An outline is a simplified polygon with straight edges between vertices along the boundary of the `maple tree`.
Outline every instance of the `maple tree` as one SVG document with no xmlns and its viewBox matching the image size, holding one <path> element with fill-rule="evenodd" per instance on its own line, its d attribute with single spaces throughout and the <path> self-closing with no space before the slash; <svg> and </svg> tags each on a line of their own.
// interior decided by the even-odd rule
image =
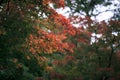
<svg viewBox="0 0 120 80">
<path fill-rule="evenodd" d="M 79 41 L 76 41 L 76 37 L 78 40 L 78 37 L 82 37 L 82 35 L 78 36 L 75 36 L 73 39 L 73 43 L 78 45 L 74 48 L 76 48 L 74 51 L 74 55 L 72 55 L 71 60 L 68 59 L 68 62 L 66 59 L 60 60 L 55 62 L 56 66 L 57 66 L 55 70 L 59 73 L 66 75 L 66 79 L 71 80 L 78 79 L 83 80 L 87 79 L 88 80 L 90 79 L 95 80 L 119 80 L 118 74 L 119 76 L 119 69 L 118 71 L 119 65 L 119 61 L 117 57 L 119 56 L 119 38 L 119 22 L 118 17 L 114 17 L 114 20 L 113 18 L 107 22 L 104 21 L 98 22 L 91 20 L 89 16 L 92 16 L 90 15 L 86 15 L 88 16 L 84 18 L 77 16 L 70 16 L 71 22 L 75 23 L 79 23 L 81 28 L 85 29 L 86 32 L 90 32 L 89 31 L 94 34 L 96 34 L 91 36 L 86 39 L 85 35 L 84 34 L 84 38 L 80 38 L 80 44 Z M 90 42 L 91 39 L 89 38 L 94 38 L 93 41 L 95 40 L 95 42 Z M 88 43 L 86 44 L 82 44 L 87 41 L 85 40 L 88 40 Z M 69 39 L 72 41 L 72 38 Z M 76 3 L 74 4 L 79 4 L 77 3 Z M 88 33 L 87 36 L 89 35 Z M 97 36 L 99 35 L 100 37 Z M 69 3 L 69 1 L 67 2 Z M 69 5 L 71 4 L 67 4 Z M 88 5 L 87 7 L 89 7 Z M 116 18 L 118 19 L 115 19 Z M 91 68 L 88 68 L 89 67 Z"/>
<path fill-rule="evenodd" d="M 92 11 L 94 7 L 97 3 L 93 4 L 89 9 L 84 10 L 85 8 L 80 9 L 86 12 L 87 16 L 83 18 L 79 16 L 72 15 L 68 19 L 62 15 L 56 12 L 56 10 L 49 6 L 52 4 L 54 8 L 65 8 L 65 0 L 1 0 L 0 3 L 0 80 L 28 80 L 26 79 L 34 80 L 91 80 L 89 79 L 96 80 L 119 80 L 119 76 L 120 70 L 119 72 L 120 54 L 120 30 L 119 32 L 120 23 L 118 19 L 113 19 L 106 22 L 105 21 L 99 22 L 92 20 L 90 17 L 89 11 Z M 79 23 L 81 27 L 74 27 L 71 23 Z M 94 38 L 94 42 L 91 41 L 91 38 Z M 98 3 L 103 4 L 103 0 Z M 84 7 L 88 7 L 86 3 Z M 98 38 L 97 35 L 102 35 Z M 86 2 L 87 0 L 83 1 Z M 69 0 L 68 3 L 69 5 Z"/>
<path fill-rule="evenodd" d="M 64 53 L 64 48 L 67 49 L 69 47 L 67 43 L 62 41 L 67 37 L 63 34 L 63 35 L 51 33 L 49 33 L 47 27 L 49 26 L 44 22 L 45 23 L 40 23 L 42 27 L 38 26 L 39 27 L 33 27 L 40 24 L 37 23 L 38 20 L 42 21 L 45 20 L 43 16 L 44 15 L 46 15 L 48 20 L 50 20 L 48 17 L 51 14 L 56 11 L 51 12 L 50 10 L 53 10 L 49 7 L 49 3 L 53 3 L 57 6 L 60 7 L 64 7 L 64 1 L 62 0 L 57 1 L 57 2 L 54 0 L 33 0 L 29 1 L 19 0 L 5 0 L 7 1 L 1 0 L 0 3 L 0 27 L 0 77 L 2 80 L 6 80 L 10 79 L 15 80 L 24 80 L 28 79 L 28 77 L 29 75 L 29 79 L 34 79 L 38 76 L 41 76 L 43 71 L 45 70 L 44 67 L 41 67 L 39 62 L 44 61 L 45 58 L 44 57 L 40 57 L 39 58 L 39 53 L 50 53 L 58 51 L 63 51 Z M 34 52 L 34 50 L 37 55 L 38 57 L 34 56 L 33 57 Z M 41 52 L 41 46 L 38 44 L 43 44 L 42 47 L 43 50 Z M 46 28 L 47 29 L 46 31 L 42 28 Z M 50 21 L 53 23 L 54 23 L 54 21 Z M 28 41 L 30 38 L 30 42 Z M 39 42 L 37 45 L 37 41 Z M 67 45 L 63 45 L 63 43 L 65 44 Z M 29 46 L 31 47 L 33 48 L 29 48 Z M 38 60 L 38 58 L 40 59 L 42 60 Z M 36 46 L 39 45 L 39 47 Z M 48 27 L 51 28 L 53 27 Z M 31 52 L 32 54 L 29 53 Z M 26 43 L 27 41 L 27 45 Z"/>
<path fill-rule="evenodd" d="M 71 43 L 66 41 L 68 35 L 75 35 L 76 32 L 74 31 L 75 29 L 69 21 L 69 20 L 60 14 L 58 14 L 55 10 L 50 7 L 49 8 L 49 3 L 53 3 L 54 4 L 58 7 L 64 7 L 64 1 L 62 0 L 60 0 L 56 2 L 56 0 L 40 0 L 24 1 L 14 0 L 16 1 L 11 0 L 7 0 L 5 1 L 1 0 L 1 5 L 0 3 L 1 8 L 0 15 L 1 15 L 0 20 L 1 28 L 0 33 L 1 37 L 0 42 L 1 46 L 0 47 L 1 52 L 0 57 L 1 63 L 0 68 L 1 74 L 0 78 L 5 80 L 10 79 L 16 79 L 16 77 L 19 77 L 19 79 L 25 79 L 29 76 L 30 79 L 34 79 L 38 76 L 39 76 L 43 75 L 41 71 L 47 70 L 51 69 L 50 68 L 47 64 L 49 58 L 46 58 L 46 54 L 50 55 L 56 52 L 66 53 L 68 52 L 73 53 L 73 47 L 71 47 L 69 46 L 73 44 Z M 38 69 L 38 70 L 35 74 L 34 71 Z M 46 15 L 46 17 L 43 17 L 43 15 Z M 36 67 L 33 67 L 33 65 L 36 65 Z M 17 73 L 17 71 L 20 71 L 20 73 Z M 44 21 L 48 21 L 49 22 L 44 22 Z M 7 76 L 7 77 L 4 76 L 8 75 Z M 22 77 L 20 76 L 23 75 Z"/>
</svg>

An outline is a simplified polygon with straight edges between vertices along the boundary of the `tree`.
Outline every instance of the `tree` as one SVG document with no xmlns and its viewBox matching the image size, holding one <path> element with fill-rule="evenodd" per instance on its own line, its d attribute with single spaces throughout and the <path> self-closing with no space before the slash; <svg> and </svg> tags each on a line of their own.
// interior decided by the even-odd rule
<svg viewBox="0 0 120 80">
<path fill-rule="evenodd" d="M 54 28 L 56 24 L 56 16 L 59 15 L 56 11 L 49 6 L 49 3 L 53 3 L 58 7 L 64 7 L 64 0 L 60 0 L 56 2 L 55 0 L 29 0 L 31 1 L 25 0 L 0 0 L 0 79 L 5 80 L 10 80 L 8 79 L 15 80 L 25 80 L 27 79 L 34 80 L 38 77 L 43 77 L 43 75 L 46 69 L 46 66 L 40 66 L 41 62 L 43 62 L 45 58 L 40 55 L 44 53 L 46 53 L 47 54 L 59 51 L 64 51 L 64 49 L 68 49 L 71 51 L 72 49 L 67 48 L 69 47 L 67 43 L 66 43 L 62 41 L 66 38 L 64 34 L 63 35 L 59 35 L 59 34 L 52 31 L 52 28 Z M 43 51 L 38 51 L 37 47 L 33 52 L 33 49 L 30 47 L 34 47 L 34 49 L 37 45 L 37 43 L 32 44 L 35 40 L 35 43 L 37 39 L 42 45 L 44 49 Z M 57 24 L 63 26 L 62 22 Z M 47 23 L 43 21 L 47 21 L 45 20 L 50 21 Z M 47 63 L 48 62 L 44 62 L 42 65 Z M 37 55 L 34 55 L 34 51 L 36 51 L 35 54 Z M 50 33 L 48 32 L 50 29 Z M 28 41 L 30 38 L 30 42 Z M 63 43 L 65 44 L 67 45 L 63 45 Z M 57 46 L 58 48 L 54 47 Z M 59 16 L 62 17 L 62 16 L 63 15 Z M 56 42 L 59 41 L 58 43 Z M 33 46 L 36 45 L 35 47 Z M 43 40 L 43 44 L 42 42 Z M 45 48 L 44 46 L 45 44 Z"/>
<path fill-rule="evenodd" d="M 100 5 L 104 6 L 108 6 L 112 4 L 112 1 L 110 0 L 73 0 L 75 1 L 71 0 L 66 0 L 66 3 L 69 8 L 70 8 L 72 13 L 76 13 L 86 16 L 96 16 L 100 14 L 101 13 L 98 9 L 97 11 L 97 6 Z M 95 10 L 96 12 L 97 13 L 94 12 Z"/>
<path fill-rule="evenodd" d="M 27 79 L 34 80 L 87 80 L 91 79 L 92 80 L 106 80 L 115 79 L 119 80 L 119 56 L 120 43 L 119 27 L 120 23 L 117 19 L 113 19 L 108 22 L 103 21 L 99 22 L 93 21 L 89 16 L 94 16 L 92 12 L 97 4 L 94 0 L 92 1 L 96 3 L 88 2 L 87 0 L 83 1 L 75 0 L 75 2 L 70 0 L 66 2 L 72 9 L 77 8 L 72 12 L 77 12 L 81 11 L 86 13 L 84 18 L 77 16 L 72 16 L 68 19 L 63 16 L 55 11 L 55 9 L 51 8 L 49 4 L 52 3 L 55 8 L 65 7 L 64 0 L 58 0 L 60 1 L 52 0 L 1 0 L 0 3 L 0 78 L 3 80 L 25 80 Z M 104 3 L 104 0 L 97 0 L 98 4 L 103 4 L 110 5 L 111 2 Z M 70 22 L 80 23 L 80 27 L 74 27 Z M 79 4 L 80 1 L 81 5 L 76 6 L 70 4 Z M 91 41 L 91 38 L 94 38 L 94 42 Z M 89 9 L 88 5 L 92 4 Z M 97 35 L 102 35 L 98 38 Z M 81 6 L 84 4 L 86 6 Z M 78 9 L 81 7 L 81 10 Z"/>
<path fill-rule="evenodd" d="M 90 2 L 86 1 L 86 0 L 82 2 L 81 0 L 70 1 L 70 0 L 66 2 L 68 6 L 73 11 L 73 15 L 71 16 L 70 17 L 70 21 L 76 24 L 80 24 L 80 28 L 83 28 L 85 31 L 90 32 L 91 32 L 92 36 L 89 37 L 88 38 L 84 35 L 82 39 L 80 38 L 81 41 L 76 41 L 76 39 L 80 39 L 78 38 L 83 36 L 81 35 L 76 36 L 72 39 L 70 38 L 71 42 L 73 39 L 73 43 L 76 44 L 77 44 L 75 48 L 74 53 L 73 55 L 69 55 L 71 59 L 65 57 L 65 60 L 60 62 L 56 62 L 56 66 L 58 66 L 54 69 L 59 73 L 63 74 L 67 76 L 66 79 L 71 80 L 76 80 L 74 79 L 83 80 L 119 80 L 118 73 L 119 75 L 119 69 L 118 71 L 119 65 L 119 59 L 117 58 L 119 53 L 119 38 L 120 40 L 119 33 L 119 22 L 118 17 L 112 18 L 107 22 L 103 21 L 99 22 L 91 20 L 90 16 L 96 16 L 96 14 L 93 14 L 93 10 L 95 9 L 95 5 L 98 5 L 99 3 L 93 4 L 93 8 L 92 8 L 89 6 L 88 6 Z M 76 12 L 80 13 L 83 12 L 85 13 L 85 17 L 83 18 L 79 16 L 74 16 L 74 12 L 75 14 Z M 108 1 L 107 3 L 103 1 L 101 1 L 101 5 L 109 5 L 112 3 Z M 84 44 L 86 40 L 89 40 L 87 44 Z M 89 41 L 91 40 L 91 37 L 93 41 Z M 61 63 L 64 62 L 67 61 L 66 63 Z M 81 3 L 86 2 L 83 4 Z M 83 6 L 84 4 L 85 6 L 85 7 Z M 108 9 L 107 11 L 109 11 Z M 102 13 L 101 11 L 100 13 Z M 86 35 L 88 36 L 88 34 Z M 92 4 L 92 1 L 91 2 Z M 82 7 L 84 8 L 81 8 Z M 101 37 L 98 37 L 99 36 Z"/>
</svg>

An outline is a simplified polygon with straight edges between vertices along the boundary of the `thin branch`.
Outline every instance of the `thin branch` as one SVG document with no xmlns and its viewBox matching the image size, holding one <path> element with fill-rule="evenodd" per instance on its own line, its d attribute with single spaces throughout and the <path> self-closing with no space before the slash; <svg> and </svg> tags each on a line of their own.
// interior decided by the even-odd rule
<svg viewBox="0 0 120 80">
<path fill-rule="evenodd" d="M 114 51 L 114 49 L 113 44 L 111 44 L 110 48 L 111 46 L 111 52 L 109 57 L 108 68 L 110 68 L 112 63 L 112 58 Z M 115 36 L 112 41 L 112 43 L 115 41 Z"/>
<path fill-rule="evenodd" d="M 8 4 L 10 4 L 10 0 L 7 0 L 7 3 L 6 14 L 9 10 L 10 5 Z"/>
</svg>

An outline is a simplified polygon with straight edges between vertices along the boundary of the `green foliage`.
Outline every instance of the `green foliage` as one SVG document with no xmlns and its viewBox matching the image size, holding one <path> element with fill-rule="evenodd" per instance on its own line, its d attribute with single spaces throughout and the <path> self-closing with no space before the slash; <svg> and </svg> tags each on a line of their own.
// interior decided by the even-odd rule
<svg viewBox="0 0 120 80">
<path fill-rule="evenodd" d="M 100 5 L 104 3 L 105 4 L 107 4 L 104 6 L 110 5 L 110 2 L 105 2 L 105 0 L 73 0 L 75 1 L 71 0 L 66 0 L 67 6 L 70 7 L 70 8 L 74 14 L 75 13 L 77 12 L 83 14 L 87 16 L 92 16 L 94 14 L 93 11 L 97 5 Z"/>
<path fill-rule="evenodd" d="M 17 9 L 15 7 L 16 4 L 18 4 L 17 7 L 20 7 L 21 9 L 22 10 L 21 13 L 22 13 L 22 11 L 23 11 L 24 14 L 24 10 L 26 9 L 26 10 L 29 10 L 26 8 L 23 10 L 24 7 L 25 7 L 25 3 L 20 3 L 19 5 L 18 2 L 19 2 L 18 0 L 15 0 L 16 4 L 14 4 L 14 2 L 13 2 L 13 5 L 12 2 L 11 3 L 9 3 L 10 4 L 9 6 L 6 5 L 8 4 L 8 2 L 5 2 L 5 0 L 0 0 L 3 1 L 0 5 L 1 6 L 1 9 L 0 9 L 1 11 L 0 11 L 0 80 L 35 80 L 37 76 L 41 76 L 42 75 L 41 72 L 43 69 L 39 66 L 38 61 L 34 57 L 31 57 L 33 59 L 29 60 L 27 59 L 27 56 L 31 56 L 31 54 L 28 53 L 28 50 L 26 49 L 26 38 L 31 32 L 32 31 L 33 22 L 32 19 L 30 19 L 31 15 L 33 15 L 34 12 L 33 13 L 32 12 L 28 14 L 27 12 L 26 15 L 23 14 L 22 15 L 19 13 L 19 11 L 17 12 Z M 10 9 L 8 11 L 5 11 L 5 6 L 7 6 Z M 23 16 L 28 16 L 28 18 L 27 17 L 23 17 Z"/>
</svg>

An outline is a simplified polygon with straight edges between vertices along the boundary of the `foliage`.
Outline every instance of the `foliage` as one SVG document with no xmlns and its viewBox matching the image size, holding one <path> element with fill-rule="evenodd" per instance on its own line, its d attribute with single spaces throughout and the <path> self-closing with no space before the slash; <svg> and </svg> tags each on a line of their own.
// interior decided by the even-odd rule
<svg viewBox="0 0 120 80">
<path fill-rule="evenodd" d="M 1 0 L 0 3 L 0 80 L 57 80 L 119 80 L 120 71 L 119 70 L 120 64 L 119 66 L 120 60 L 120 29 L 119 31 L 120 23 L 117 18 L 112 19 L 107 22 L 103 21 L 100 22 L 94 21 L 89 17 L 94 15 L 92 13 L 96 5 L 101 4 L 105 4 L 105 6 L 112 4 L 110 3 L 104 3 L 104 0 L 96 0 L 98 1 L 90 0 L 92 1 L 84 0 L 85 1 L 79 0 L 70 1 L 72 0 L 66 0 L 67 5 L 73 9 L 73 12 L 81 12 L 79 11 L 85 12 L 87 16 L 83 18 L 79 16 L 70 16 L 69 19 L 66 18 L 62 15 L 56 12 L 55 9 L 51 8 L 49 4 L 53 4 L 55 8 L 65 7 L 65 3 L 64 0 L 8 0 Z M 81 27 L 75 27 L 70 23 L 79 23 Z M 96 36 L 100 34 L 100 37 Z M 93 37 L 94 41 L 91 41 Z"/>
<path fill-rule="evenodd" d="M 50 3 L 54 3 L 55 4 L 59 7 L 63 7 L 64 6 L 64 2 L 65 1 L 61 0 L 58 2 L 57 2 L 54 0 L 32 0 L 31 1 L 27 0 L 1 0 L 0 3 L 0 42 L 0 79 L 3 80 L 10 80 L 8 79 L 14 80 L 18 79 L 22 80 L 31 79 L 29 80 L 34 80 L 38 77 L 40 77 L 42 76 L 45 69 L 44 70 L 45 65 L 44 67 L 40 66 L 38 59 L 29 52 L 29 47 L 26 42 L 27 42 L 30 35 L 30 37 L 32 36 L 32 32 L 37 30 L 38 29 L 32 27 L 36 25 L 35 21 L 37 21 L 39 17 L 41 21 L 44 20 L 45 17 L 42 16 L 45 15 L 48 17 L 54 12 L 50 12 L 51 9 L 48 4 Z M 56 41 L 59 41 L 58 45 L 62 45 L 62 44 L 61 40 L 64 39 L 64 35 L 62 36 L 58 36 L 51 33 L 49 37 L 48 33 L 49 35 L 48 31 L 45 31 L 41 29 L 41 32 L 39 29 L 39 33 L 40 33 L 44 32 L 46 37 L 44 38 L 48 39 L 52 39 L 51 46 L 56 45 L 52 42 L 55 40 L 61 37 L 61 38 L 62 39 Z M 45 28 L 48 26 L 46 25 L 43 26 L 39 28 Z M 50 53 L 51 53 L 51 48 L 46 52 Z M 66 49 L 67 44 L 67 42 L 65 47 Z M 39 53 L 43 53 L 44 52 L 39 52 Z M 45 45 L 44 49 L 46 47 Z M 43 25 L 42 23 L 41 25 Z M 46 43 L 48 43 L 47 41 Z M 43 51 L 45 52 L 47 51 Z M 60 48 L 59 49 L 60 51 Z M 56 52 L 56 49 L 55 50 Z"/>
<path fill-rule="evenodd" d="M 72 40 L 75 45 L 76 43 L 75 47 L 74 52 L 73 54 L 66 55 L 63 60 L 59 60 L 56 62 L 55 63 L 55 71 L 58 73 L 65 75 L 67 80 L 103 80 L 111 80 L 111 79 L 115 80 L 119 80 L 118 74 L 119 76 L 119 71 L 117 67 L 119 67 L 119 59 L 117 58 L 119 53 L 120 46 L 119 39 L 120 39 L 119 34 L 119 21 L 114 21 L 112 20 L 108 22 L 103 21 L 101 22 L 94 22 L 90 24 L 92 25 L 87 27 L 87 28 L 90 32 L 94 32 L 95 35 L 88 36 L 88 34 L 84 34 L 84 36 L 82 37 L 83 34 L 78 34 L 72 38 L 70 38 L 71 42 Z M 94 38 L 95 41 L 94 42 L 89 40 L 91 37 Z M 102 35 L 99 37 L 97 37 L 97 35 Z M 75 39 L 79 40 L 80 37 L 80 41 L 75 41 L 77 40 Z M 87 42 L 85 41 L 88 40 Z"/>
<path fill-rule="evenodd" d="M 70 6 L 71 11 L 74 13 L 78 12 L 79 13 L 82 15 L 87 16 L 94 16 L 97 14 L 93 12 L 95 11 L 94 10 L 98 7 L 95 7 L 99 5 L 107 6 L 112 4 L 113 3 L 109 0 L 73 0 L 75 1 L 71 0 L 66 0 L 66 3 L 69 8 Z"/>
</svg>

